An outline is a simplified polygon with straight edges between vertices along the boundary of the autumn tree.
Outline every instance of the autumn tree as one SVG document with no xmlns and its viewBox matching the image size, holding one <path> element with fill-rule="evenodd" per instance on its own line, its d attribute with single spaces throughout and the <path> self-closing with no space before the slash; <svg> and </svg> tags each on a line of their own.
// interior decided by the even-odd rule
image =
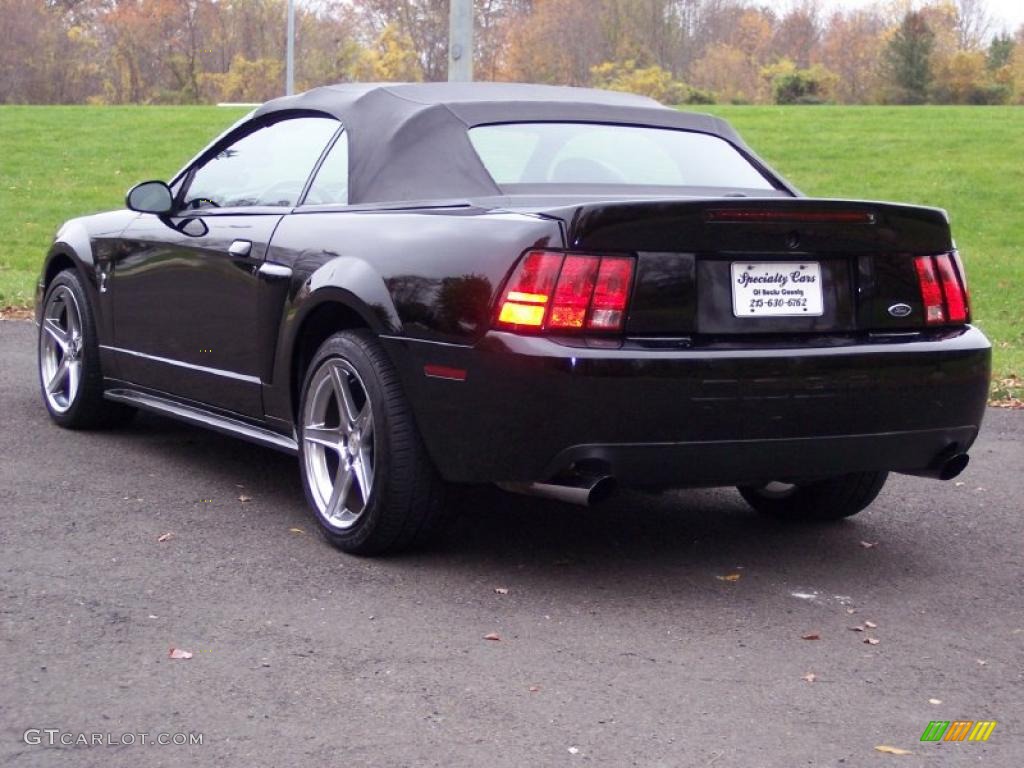
<svg viewBox="0 0 1024 768">
<path fill-rule="evenodd" d="M 203 73 L 199 79 L 204 95 L 213 101 L 236 102 L 258 102 L 265 101 L 281 94 L 279 84 L 282 80 L 284 69 L 283 63 L 279 59 L 263 58 L 250 60 L 239 54 L 234 58 L 228 71 L 224 73 Z"/>
<path fill-rule="evenodd" d="M 593 0 L 534 0 L 532 12 L 517 19 L 510 31 L 510 40 L 500 77 L 504 79 L 528 82 L 555 83 L 574 85 L 589 85 L 592 67 L 610 58 L 603 35 L 601 18 L 595 11 Z"/>
<path fill-rule="evenodd" d="M 949 101 L 960 103 L 993 103 L 1021 93 L 1023 32 L 990 36 L 986 0 L 882 0 L 872 7 L 822 14 L 823 0 L 787 0 L 782 9 L 757 0 L 474 0 L 476 78 L 600 86 L 648 93 L 666 101 L 707 99 L 710 91 L 723 101 L 756 102 L 829 99 L 844 103 Z M 282 93 L 287 0 L 0 0 L 5 45 L 0 48 L 0 102 L 189 103 L 212 99 L 257 100 Z M 449 0 L 301 0 L 296 7 L 296 86 L 301 89 L 357 79 L 444 80 L 447 75 Z"/>
<path fill-rule="evenodd" d="M 767 100 L 770 89 L 761 74 L 763 67 L 772 60 L 772 47 L 774 39 L 773 17 L 763 9 L 741 9 L 738 13 L 731 16 L 732 22 L 730 28 L 724 32 L 722 42 L 712 46 L 691 66 L 690 81 L 696 87 L 715 93 L 717 100 L 740 103 Z"/>
<path fill-rule="evenodd" d="M 99 87 L 100 56 L 88 30 L 92 22 L 90 9 L 73 4 L 59 4 L 43 3 L 38 0 L 0 0 L 0 16 L 3 20 L 3 44 L 0 48 L 0 103 L 25 102 L 48 103 L 80 100 L 82 95 Z"/>
<path fill-rule="evenodd" d="M 935 43 L 935 35 L 920 12 L 910 11 L 905 14 L 902 22 L 892 35 L 885 51 L 885 58 L 891 79 L 890 88 L 892 101 L 902 104 L 921 104 L 927 100 L 929 86 L 932 80 L 931 59 Z"/>
<path fill-rule="evenodd" d="M 761 66 L 746 53 L 737 47 L 723 43 L 712 47 L 693 65 L 691 82 L 698 87 L 713 93 L 718 101 L 734 103 L 750 103 L 761 99 L 761 94 L 767 89 L 760 74 Z"/>
<path fill-rule="evenodd" d="M 355 11 L 346 0 L 322 0 L 318 6 L 307 8 L 306 12 L 297 16 L 297 47 L 300 53 L 296 58 L 296 89 L 303 90 L 327 84 L 349 81 L 355 78 L 355 68 L 364 55 L 365 45 L 361 38 Z"/>
<path fill-rule="evenodd" d="M 401 39 L 410 41 L 409 51 L 417 58 L 422 80 L 445 80 L 447 75 L 448 48 L 449 0 L 360 0 L 356 7 L 361 9 L 363 18 L 379 44 L 382 36 L 388 28 Z"/>
<path fill-rule="evenodd" d="M 818 43 L 821 34 L 820 25 L 820 12 L 817 0 L 804 0 L 792 7 L 782 18 L 775 29 L 772 50 L 774 58 L 791 60 L 800 68 L 809 68 L 811 61 L 811 57 Z"/>
<path fill-rule="evenodd" d="M 372 47 L 364 51 L 354 65 L 353 74 L 355 80 L 374 82 L 388 81 L 395 82 L 413 82 L 423 80 L 422 60 L 415 52 L 411 39 L 400 31 L 397 26 L 389 25 L 384 28 Z"/>
<path fill-rule="evenodd" d="M 847 13 L 834 13 L 826 25 L 820 45 L 818 59 L 823 66 L 837 75 L 834 93 L 836 101 L 847 104 L 866 103 L 876 99 L 881 88 L 881 73 L 879 65 L 885 45 L 883 37 L 886 27 L 883 18 L 873 10 L 857 10 Z"/>
</svg>

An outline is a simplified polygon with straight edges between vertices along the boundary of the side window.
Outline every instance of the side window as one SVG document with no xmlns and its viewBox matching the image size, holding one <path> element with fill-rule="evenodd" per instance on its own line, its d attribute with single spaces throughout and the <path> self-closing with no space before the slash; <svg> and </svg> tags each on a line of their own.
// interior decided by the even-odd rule
<svg viewBox="0 0 1024 768">
<path fill-rule="evenodd" d="M 195 173 L 185 194 L 186 208 L 198 208 L 250 206 L 290 206 L 296 203 L 318 157 L 339 126 L 337 121 L 327 117 L 296 117 L 272 123 L 244 136 L 207 161 Z"/>
<path fill-rule="evenodd" d="M 347 132 L 343 132 L 329 152 L 317 173 L 304 202 L 306 205 L 329 204 L 348 204 L 348 189 L 349 167 L 348 139 Z"/>
</svg>

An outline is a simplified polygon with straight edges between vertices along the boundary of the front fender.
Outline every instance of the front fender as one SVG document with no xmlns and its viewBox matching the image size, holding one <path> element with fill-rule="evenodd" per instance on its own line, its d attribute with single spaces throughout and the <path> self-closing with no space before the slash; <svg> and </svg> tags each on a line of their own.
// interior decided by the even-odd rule
<svg viewBox="0 0 1024 768">
<path fill-rule="evenodd" d="M 68 266 L 75 268 L 82 282 L 95 318 L 97 330 L 101 340 L 112 338 L 112 319 L 106 296 L 101 290 L 101 275 L 112 262 L 110 257 L 119 242 L 118 238 L 137 214 L 122 210 L 73 219 L 64 223 L 57 232 L 45 258 L 37 285 L 35 314 L 37 322 L 41 319 L 42 303 L 46 287 L 57 273 Z"/>
<path fill-rule="evenodd" d="M 56 274 L 69 266 L 74 267 L 85 288 L 91 306 L 96 307 L 98 302 L 95 263 L 93 251 L 87 227 L 81 219 L 72 219 L 64 224 L 57 232 L 44 260 L 37 283 L 35 297 L 35 317 L 37 324 L 41 321 L 45 291 L 50 282 Z"/>
</svg>

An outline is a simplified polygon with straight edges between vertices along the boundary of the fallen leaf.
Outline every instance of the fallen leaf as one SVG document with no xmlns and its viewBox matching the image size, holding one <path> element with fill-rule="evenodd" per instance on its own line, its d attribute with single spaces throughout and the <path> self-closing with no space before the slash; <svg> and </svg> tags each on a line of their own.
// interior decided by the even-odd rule
<svg viewBox="0 0 1024 768">
<path fill-rule="evenodd" d="M 875 645 L 879 644 L 879 640 L 875 638 L 874 638 L 869 637 L 865 638 L 863 642 L 870 645 Z"/>
<path fill-rule="evenodd" d="M 887 745 L 879 745 L 875 747 L 875 751 L 896 755 L 909 755 L 913 753 L 911 751 Z"/>
<path fill-rule="evenodd" d="M 817 679 L 816 675 L 813 673 L 808 673 L 801 677 L 807 682 L 812 683 Z"/>
<path fill-rule="evenodd" d="M 869 620 L 865 620 L 864 625 L 868 628 L 877 628 L 877 624 Z"/>
<path fill-rule="evenodd" d="M 295 527 L 293 527 L 288 529 L 291 533 L 300 534 L 304 534 L 305 532 L 303 529 Z"/>
<path fill-rule="evenodd" d="M 238 500 L 243 503 L 251 502 L 252 498 L 248 496 L 243 494 L 238 497 Z"/>
<path fill-rule="evenodd" d="M 483 636 L 483 639 L 491 641 L 500 641 L 501 639 L 500 635 L 496 633 L 490 633 Z"/>
<path fill-rule="evenodd" d="M 534 693 L 538 692 L 541 690 L 540 686 L 533 685 L 528 688 L 529 692 Z"/>
<path fill-rule="evenodd" d="M 726 575 L 715 577 L 719 580 L 729 582 L 736 582 L 741 579 L 742 574 L 738 573 L 731 573 Z"/>
<path fill-rule="evenodd" d="M 934 705 L 938 705 L 942 704 L 942 700 L 935 698 L 929 698 L 929 703 Z"/>
<path fill-rule="evenodd" d="M 169 658 L 174 659 L 190 659 L 193 657 L 193 653 L 189 651 L 171 647 L 169 650 Z"/>
<path fill-rule="evenodd" d="M 496 587 L 495 589 L 494 587 L 494 592 L 500 595 L 506 595 L 510 592 L 508 588 L 500 587 Z"/>
<path fill-rule="evenodd" d="M 860 546 L 867 549 L 873 548 L 877 546 L 878 542 L 861 541 Z"/>
<path fill-rule="evenodd" d="M 157 540 L 158 542 L 162 543 L 174 538 L 174 532 L 165 532 L 160 535 Z"/>
<path fill-rule="evenodd" d="M 801 636 L 801 639 L 806 640 L 821 640 L 821 635 L 817 631 L 812 633 L 805 634 Z"/>
</svg>

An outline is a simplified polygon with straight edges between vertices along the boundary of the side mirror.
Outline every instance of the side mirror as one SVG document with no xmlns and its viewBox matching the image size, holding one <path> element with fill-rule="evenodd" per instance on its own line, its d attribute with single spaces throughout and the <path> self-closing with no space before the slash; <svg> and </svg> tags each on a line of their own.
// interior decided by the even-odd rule
<svg viewBox="0 0 1024 768">
<path fill-rule="evenodd" d="M 173 207 L 173 195 L 168 185 L 162 181 L 155 180 L 140 183 L 130 189 L 126 196 L 126 204 L 129 209 L 137 212 L 164 215 L 170 213 Z"/>
</svg>

